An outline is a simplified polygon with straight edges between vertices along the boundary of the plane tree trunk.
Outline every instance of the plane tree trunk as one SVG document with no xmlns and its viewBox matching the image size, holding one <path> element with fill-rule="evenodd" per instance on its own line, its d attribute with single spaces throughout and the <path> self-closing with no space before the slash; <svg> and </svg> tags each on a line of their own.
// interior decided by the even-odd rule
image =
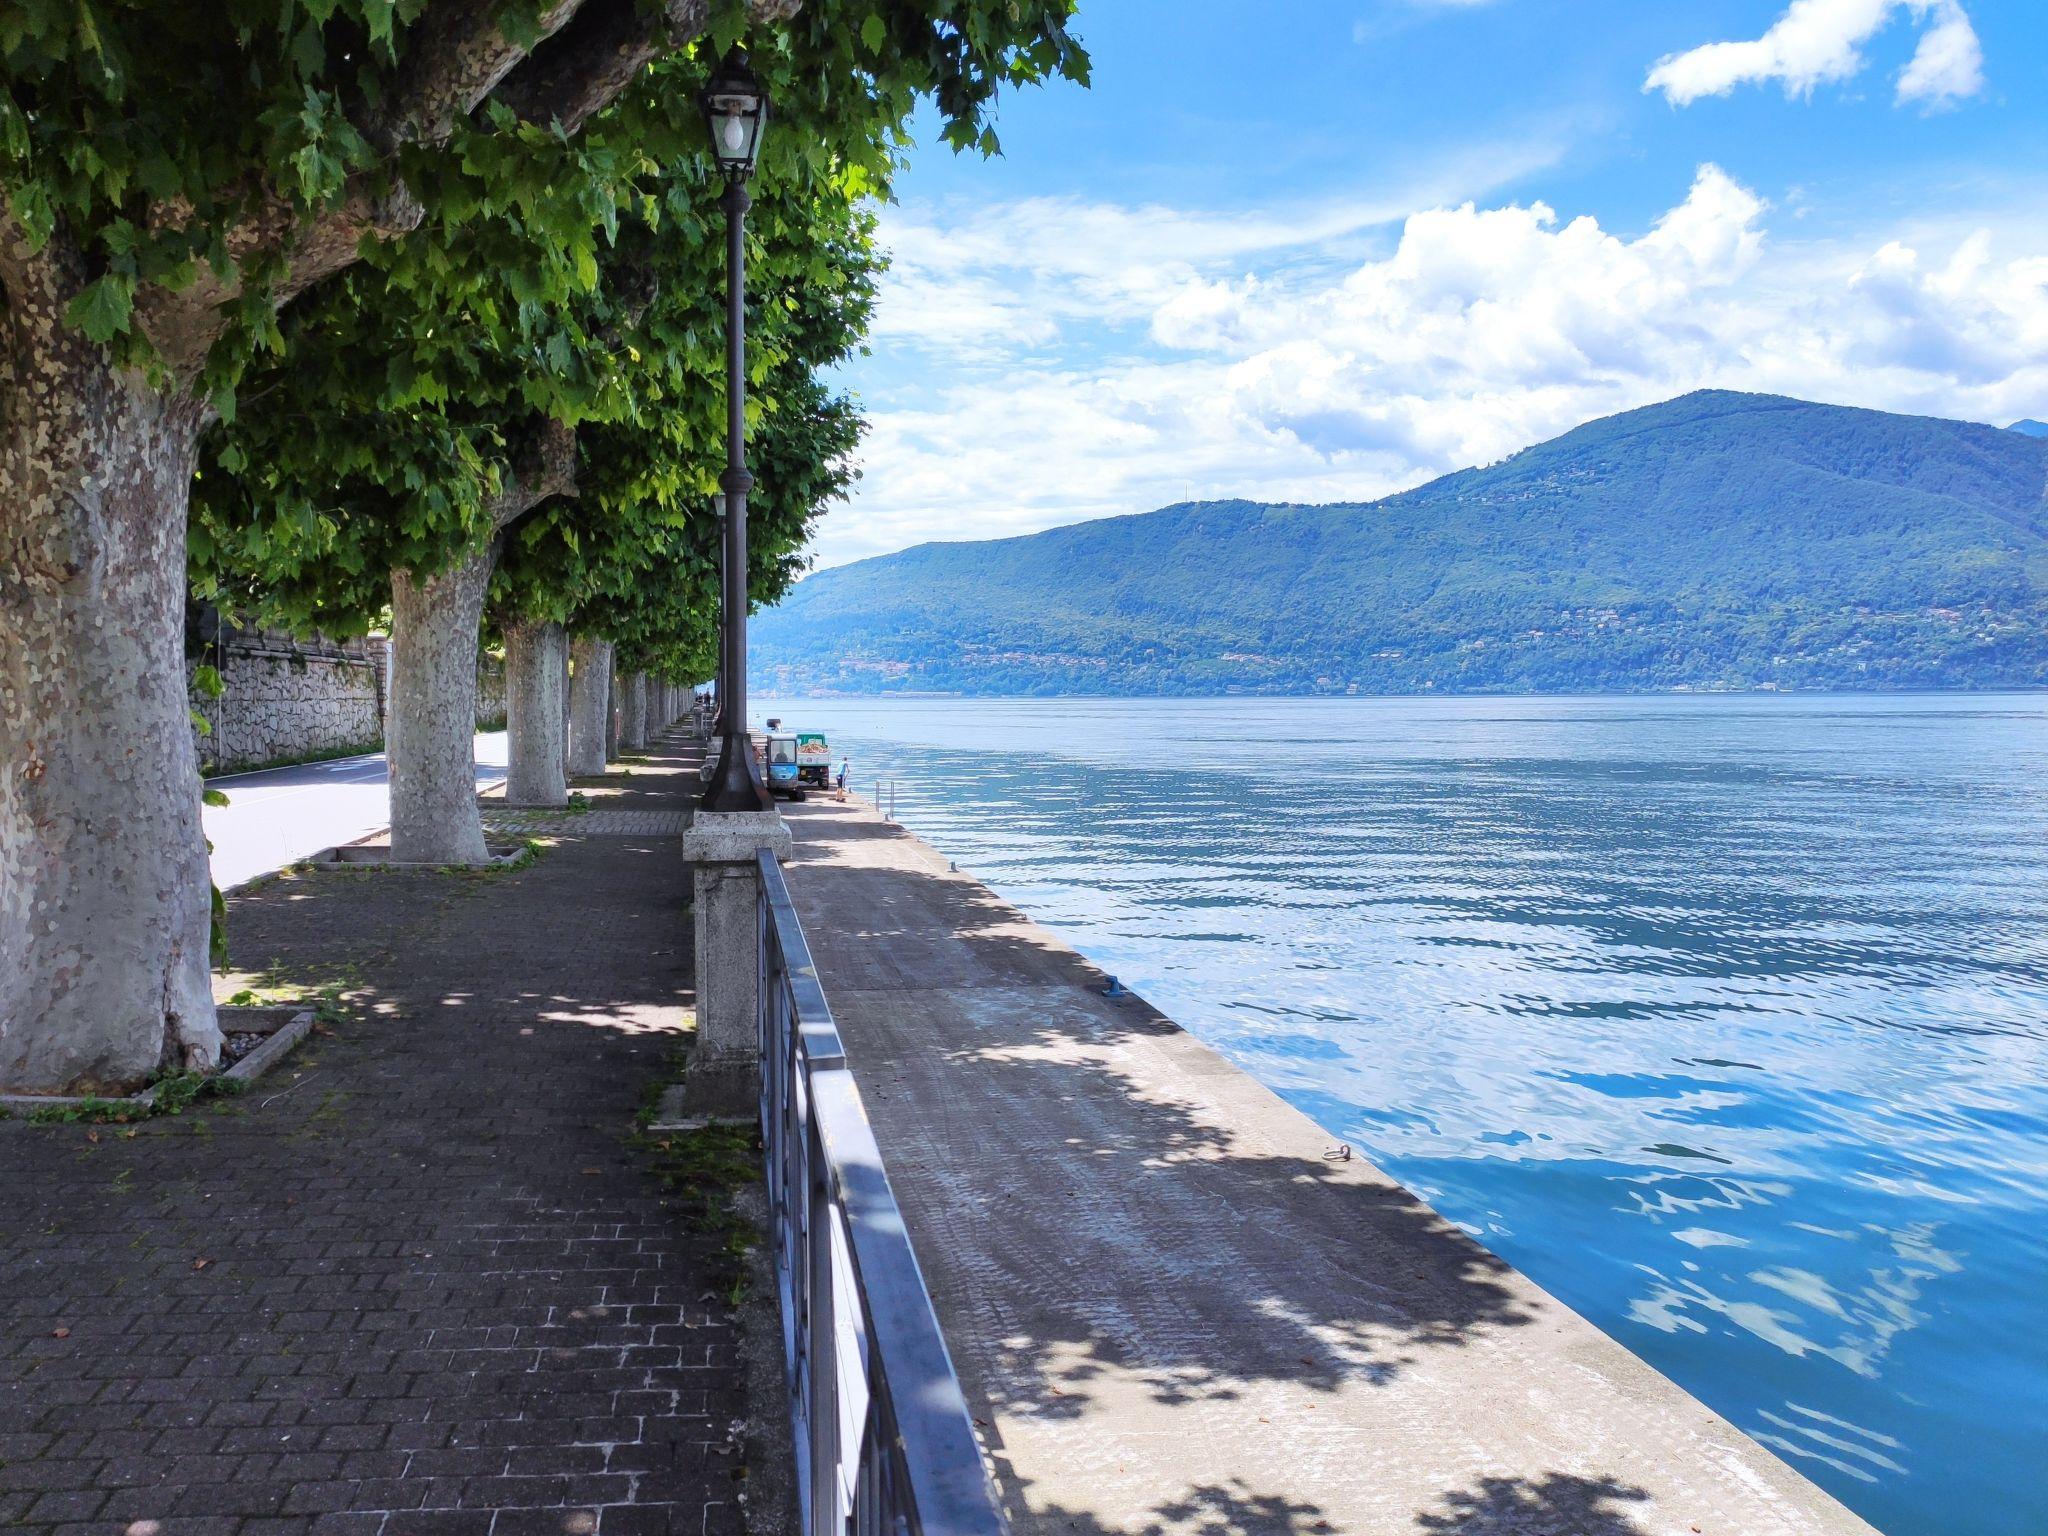
<svg viewBox="0 0 2048 1536">
<path fill-rule="evenodd" d="M 393 861 L 451 865 L 482 865 L 488 858 L 477 802 L 474 751 L 478 646 L 482 610 L 499 549 L 496 538 L 443 571 L 421 578 L 406 570 L 393 571 L 392 676 L 390 720 L 386 729 Z"/>
<path fill-rule="evenodd" d="M 508 755 L 507 799 L 509 803 L 560 807 L 567 803 L 564 717 L 567 635 L 560 623 L 525 621 L 508 624 L 505 629 L 506 649 Z"/>
<path fill-rule="evenodd" d="M 571 672 L 571 649 L 568 636 L 565 629 L 561 639 L 557 661 L 560 710 L 560 749 L 565 775 L 569 770 L 571 745 L 572 707 Z"/>
<path fill-rule="evenodd" d="M 576 636 L 572 642 L 570 774 L 580 776 L 603 775 L 606 766 L 612 645 L 593 636 Z"/>
<path fill-rule="evenodd" d="M 392 683 L 387 742 L 393 861 L 477 866 L 487 860 L 475 784 L 476 674 L 482 612 L 506 530 L 553 495 L 575 496 L 576 439 L 573 428 L 542 418 L 503 477 L 491 510 L 493 535 L 443 571 L 422 577 L 405 570 L 393 571 Z"/>
<path fill-rule="evenodd" d="M 645 750 L 649 734 L 648 679 L 644 673 L 635 672 L 627 675 L 623 684 L 623 699 L 621 745 L 623 750 L 635 752 Z"/>
<path fill-rule="evenodd" d="M 0 314 L 0 1088 L 38 1092 L 110 1092 L 130 1090 L 161 1068 L 212 1068 L 221 1049 L 209 979 L 210 887 L 182 647 L 186 510 L 203 409 L 107 365 L 98 350 L 65 327 L 58 298 L 21 284 Z"/>
</svg>

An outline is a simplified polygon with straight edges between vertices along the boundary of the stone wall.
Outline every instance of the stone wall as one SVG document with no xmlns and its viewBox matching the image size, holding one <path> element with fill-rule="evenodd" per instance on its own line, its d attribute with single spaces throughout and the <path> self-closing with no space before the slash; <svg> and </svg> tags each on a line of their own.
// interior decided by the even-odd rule
<svg viewBox="0 0 2048 1536">
<path fill-rule="evenodd" d="M 300 640 L 279 632 L 226 629 L 209 642 L 187 666 L 215 665 L 226 687 L 221 697 L 208 699 L 193 691 L 192 707 L 212 722 L 212 733 L 196 737 L 202 768 L 229 771 L 381 749 L 383 732 L 382 684 L 385 644 L 381 639 L 348 641 Z"/>
<path fill-rule="evenodd" d="M 282 632 L 217 626 L 210 611 L 202 614 L 194 631 L 195 655 L 187 662 L 191 708 L 213 723 L 211 735 L 194 734 L 203 771 L 229 772 L 382 750 L 388 693 L 389 643 L 382 635 L 336 643 L 322 638 L 300 639 Z M 477 684 L 478 729 L 504 729 L 506 708 L 503 660 L 486 653 L 479 657 Z M 204 698 L 189 684 L 200 664 L 217 666 L 226 689 L 219 698 Z"/>
</svg>

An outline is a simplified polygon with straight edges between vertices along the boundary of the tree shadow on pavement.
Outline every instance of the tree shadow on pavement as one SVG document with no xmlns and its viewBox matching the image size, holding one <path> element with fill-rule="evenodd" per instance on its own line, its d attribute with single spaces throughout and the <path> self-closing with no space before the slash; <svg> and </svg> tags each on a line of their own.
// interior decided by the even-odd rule
<svg viewBox="0 0 2048 1536">
<path fill-rule="evenodd" d="M 1440 1510 L 1422 1513 L 1416 1522 L 1420 1530 L 1446 1536 L 1646 1536 L 1646 1532 L 1621 1505 L 1647 1503 L 1647 1491 L 1609 1478 L 1592 1479 L 1553 1472 L 1535 1480 L 1507 1477 L 1483 1477 L 1474 1488 L 1445 1493 Z"/>
<path fill-rule="evenodd" d="M 1648 1502 L 1645 1490 L 1611 1478 L 1587 1478 L 1552 1471 L 1535 1478 L 1484 1477 L 1470 1487 L 1445 1491 L 1430 1508 L 1413 1513 L 1411 1526 L 1387 1526 L 1383 1536 L 1397 1536 L 1404 1528 L 1414 1536 L 1650 1536 L 1626 1507 Z M 1127 1523 L 1107 1524 L 1093 1512 L 1054 1505 L 1026 1513 L 1014 1503 L 1010 1509 L 1013 1528 L 1058 1531 L 1064 1536 L 1331 1536 L 1343 1529 L 1324 1507 L 1310 1498 L 1255 1490 L 1240 1477 L 1193 1486 Z"/>
</svg>

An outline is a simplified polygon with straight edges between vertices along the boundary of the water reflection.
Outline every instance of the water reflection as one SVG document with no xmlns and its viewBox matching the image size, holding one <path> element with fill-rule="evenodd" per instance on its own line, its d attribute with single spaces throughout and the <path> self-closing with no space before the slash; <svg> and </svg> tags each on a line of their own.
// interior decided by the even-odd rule
<svg viewBox="0 0 2048 1536">
<path fill-rule="evenodd" d="M 764 709 L 828 729 L 853 754 L 856 788 L 891 777 L 904 821 L 1384 1165 L 1548 1287 L 1897 1536 L 1950 1531 L 2037 1536 L 2048 1516 L 2048 752 L 2048 700 L 2028 698 L 787 703 Z"/>
</svg>

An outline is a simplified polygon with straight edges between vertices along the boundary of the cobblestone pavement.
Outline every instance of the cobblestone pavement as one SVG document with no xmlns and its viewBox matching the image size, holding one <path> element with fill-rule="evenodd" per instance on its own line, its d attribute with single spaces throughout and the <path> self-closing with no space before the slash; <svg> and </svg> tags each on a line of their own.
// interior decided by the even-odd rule
<svg viewBox="0 0 2048 1536">
<path fill-rule="evenodd" d="M 633 1112 L 687 1025 L 689 939 L 685 870 L 672 837 L 583 835 L 571 829 L 528 870 L 484 877 L 386 872 L 280 879 L 230 899 L 231 936 L 239 968 L 348 988 L 349 1016 L 243 1097 L 130 1128 L 0 1124 L 0 1529 L 135 1536 L 628 1536 L 664 1532 L 736 1536 L 742 1525 L 732 1433 L 745 1408 L 721 1240 L 669 1206 L 643 1155 L 627 1143 Z M 592 781 L 593 814 L 674 815 L 685 760 L 659 750 L 626 781 Z"/>
</svg>

